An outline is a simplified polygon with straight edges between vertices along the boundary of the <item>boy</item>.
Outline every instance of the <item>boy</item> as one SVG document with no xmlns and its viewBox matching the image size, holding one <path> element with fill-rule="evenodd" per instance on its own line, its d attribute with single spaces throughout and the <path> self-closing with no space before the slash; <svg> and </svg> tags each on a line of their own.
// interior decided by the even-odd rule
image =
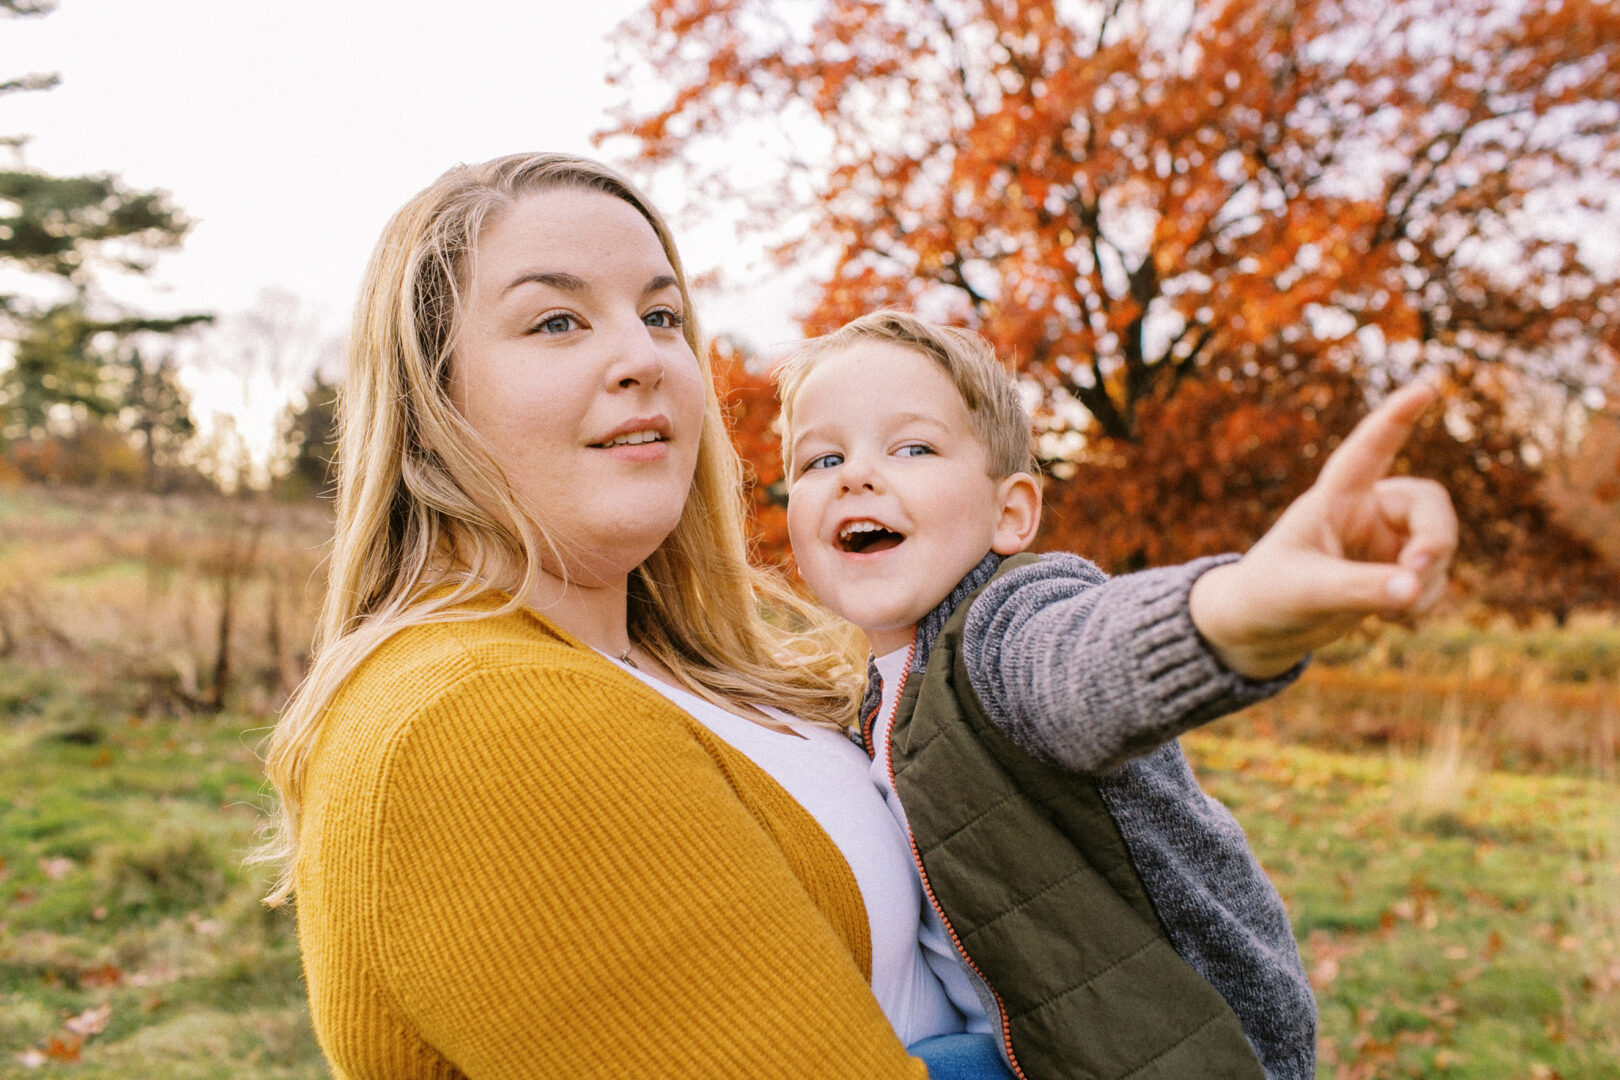
<svg viewBox="0 0 1620 1080">
<path fill-rule="evenodd" d="M 880 311 L 808 344 L 779 370 L 791 542 L 802 577 L 822 602 L 864 631 L 874 656 L 861 734 L 891 808 L 909 834 L 935 918 L 923 933 L 930 960 L 972 1032 L 994 1033 L 1006 1063 L 1017 1076 L 1314 1077 L 1315 1006 L 1282 905 L 1230 814 L 1200 791 L 1174 739 L 1179 733 L 1278 691 L 1296 675 L 1308 651 L 1342 634 L 1369 612 L 1423 611 L 1439 596 L 1455 540 L 1455 514 L 1438 484 L 1384 475 L 1432 390 L 1403 390 L 1363 423 L 1324 467 L 1322 477 L 1249 553 L 1110 579 L 1076 555 L 1025 556 L 1041 514 L 1028 422 L 1014 383 L 978 335 Z"/>
</svg>

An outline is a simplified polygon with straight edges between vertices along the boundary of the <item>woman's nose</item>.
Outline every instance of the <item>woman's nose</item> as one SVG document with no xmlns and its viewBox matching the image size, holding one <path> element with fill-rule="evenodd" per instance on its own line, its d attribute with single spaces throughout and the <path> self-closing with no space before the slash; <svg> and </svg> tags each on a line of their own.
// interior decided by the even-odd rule
<svg viewBox="0 0 1620 1080">
<path fill-rule="evenodd" d="M 608 383 L 624 390 L 634 386 L 656 387 L 663 379 L 667 358 L 646 325 L 639 319 L 615 335 L 610 345 L 611 351 L 608 374 Z"/>
</svg>

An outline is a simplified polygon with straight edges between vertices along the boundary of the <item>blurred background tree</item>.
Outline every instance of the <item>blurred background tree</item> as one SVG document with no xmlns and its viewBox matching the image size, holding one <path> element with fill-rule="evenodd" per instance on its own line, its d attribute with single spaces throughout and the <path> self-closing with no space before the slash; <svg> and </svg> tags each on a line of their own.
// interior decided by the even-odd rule
<svg viewBox="0 0 1620 1080">
<path fill-rule="evenodd" d="M 135 476 L 151 487 L 158 484 L 160 458 L 191 435 L 189 413 L 174 396 L 181 392 L 172 363 L 146 369 L 137 342 L 161 339 L 211 318 L 203 313 L 150 319 L 124 313 L 94 290 L 96 273 L 108 269 L 137 274 L 148 272 L 157 253 L 178 247 L 192 224 L 163 191 L 132 190 L 111 174 L 69 177 L 49 175 L 21 164 L 26 135 L 0 139 L 17 156 L 14 167 L 0 171 L 0 268 L 22 272 L 26 292 L 0 294 L 0 321 L 11 344 L 9 363 L 0 373 L 0 449 L 9 468 L 28 479 L 68 482 L 128 480 Z M 48 0 L 0 0 L 0 18 L 45 16 L 56 6 Z M 59 82 L 56 75 L 28 74 L 0 83 L 0 94 L 49 90 Z M 160 420 L 181 426 L 159 433 L 153 425 Z"/>
<path fill-rule="evenodd" d="M 1052 482 L 1043 543 L 1080 549 L 1116 571 L 1247 545 L 1303 486 L 1370 399 L 1416 376 L 1443 380 L 1447 404 L 1428 418 L 1402 465 L 1447 483 L 1463 516 L 1465 574 L 1481 597 L 1520 614 L 1568 609 L 1620 596 L 1617 571 L 1552 509 L 1542 483 L 1549 452 L 1563 444 L 1569 410 L 1600 407 L 1620 349 L 1620 289 L 1611 255 L 1620 225 L 1620 9 L 1602 0 L 1537 0 L 1505 6 L 1478 0 L 1226 0 L 1216 3 L 1075 0 L 656 0 L 622 28 L 620 81 L 638 96 L 603 139 L 626 138 L 643 165 L 680 164 L 696 202 L 741 205 L 745 222 L 776 237 L 782 261 L 826 268 L 804 328 L 817 333 L 877 306 L 900 305 L 980 329 L 1033 382 Z"/>
<path fill-rule="evenodd" d="M 131 434 L 144 462 L 143 485 L 148 492 L 161 492 L 173 485 L 183 469 L 185 449 L 198 430 L 191 414 L 191 398 L 180 380 L 177 362 L 172 351 L 153 356 L 131 346 L 115 356 L 114 369 L 120 377 L 122 405 L 118 418 L 119 426 Z"/>
<path fill-rule="evenodd" d="M 271 466 L 276 477 L 272 488 L 281 498 L 300 499 L 328 495 L 335 480 L 335 462 L 337 427 L 336 407 L 338 385 L 318 370 L 313 375 L 308 386 L 290 402 L 280 415 L 277 427 L 278 460 Z"/>
<path fill-rule="evenodd" d="M 790 558 L 786 519 L 786 483 L 780 449 L 780 435 L 775 425 L 778 410 L 774 387 L 768 375 L 760 371 L 750 350 L 732 339 L 720 338 L 711 343 L 711 360 L 718 392 L 726 410 L 735 444 L 744 463 L 751 531 L 759 555 L 766 561 L 786 563 Z"/>
</svg>

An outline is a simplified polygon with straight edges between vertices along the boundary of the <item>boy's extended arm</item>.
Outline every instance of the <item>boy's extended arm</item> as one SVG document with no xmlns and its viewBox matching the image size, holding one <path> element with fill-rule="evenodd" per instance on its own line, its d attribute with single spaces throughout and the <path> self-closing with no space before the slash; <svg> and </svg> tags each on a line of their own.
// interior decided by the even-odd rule
<svg viewBox="0 0 1620 1080">
<path fill-rule="evenodd" d="M 1228 556 L 1108 579 L 1096 567 L 1072 556 L 1049 558 L 1003 575 L 987 586 L 969 613 L 964 651 L 974 689 L 993 720 L 1029 751 L 1076 770 L 1103 772 L 1192 728 L 1276 692 L 1296 675 L 1310 651 L 1343 635 L 1368 614 L 1403 615 L 1425 612 L 1441 596 L 1457 541 L 1457 518 L 1446 490 L 1430 480 L 1390 474 L 1395 458 L 1436 391 L 1415 384 L 1393 394 L 1358 425 L 1328 459 L 1315 483 L 1242 558 Z"/>
<path fill-rule="evenodd" d="M 993 722 L 1028 751 L 1065 767 L 1089 773 L 1105 772 L 1174 738 L 1185 731 L 1275 693 L 1294 679 L 1298 668 L 1274 679 L 1250 680 L 1229 670 L 1200 636 L 1188 611 L 1188 594 L 1199 575 L 1236 558 L 1227 555 L 1108 579 L 1096 566 L 1073 555 L 1053 555 L 1005 573 L 991 582 L 973 602 L 964 631 L 964 656 L 973 688 Z"/>
</svg>

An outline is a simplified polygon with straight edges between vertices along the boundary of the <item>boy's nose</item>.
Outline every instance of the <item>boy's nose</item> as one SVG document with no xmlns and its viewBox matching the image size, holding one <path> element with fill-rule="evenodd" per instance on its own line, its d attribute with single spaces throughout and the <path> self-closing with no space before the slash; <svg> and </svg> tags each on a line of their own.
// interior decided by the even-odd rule
<svg viewBox="0 0 1620 1080">
<path fill-rule="evenodd" d="M 864 456 L 858 457 L 846 457 L 840 476 L 841 486 L 845 492 L 865 491 L 876 491 L 879 477 L 876 469 L 872 467 Z"/>
</svg>

